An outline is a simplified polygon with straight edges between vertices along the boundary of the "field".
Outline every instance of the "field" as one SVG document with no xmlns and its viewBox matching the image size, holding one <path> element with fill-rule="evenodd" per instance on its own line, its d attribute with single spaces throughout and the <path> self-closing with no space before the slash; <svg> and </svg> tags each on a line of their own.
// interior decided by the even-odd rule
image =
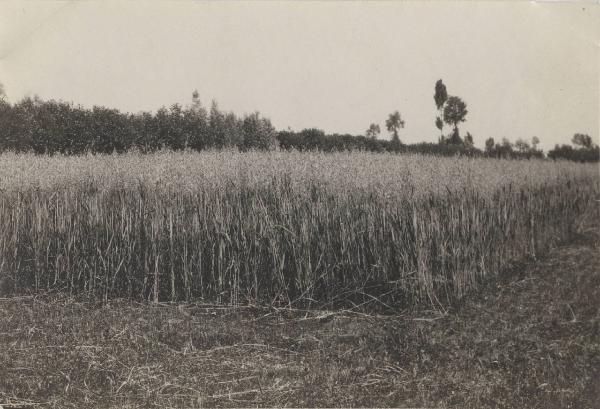
<svg viewBox="0 0 600 409">
<path fill-rule="evenodd" d="M 210 152 L 201 154 L 164 152 L 154 155 L 56 157 L 4 154 L 0 156 L 0 274 L 9 277 L 17 294 L 54 290 L 106 300 L 116 298 L 161 301 L 202 301 L 232 304 L 270 304 L 306 308 L 361 308 L 393 310 L 420 303 L 444 310 L 470 290 L 494 275 L 509 261 L 536 256 L 570 235 L 576 218 L 590 211 L 600 190 L 597 166 L 537 161 L 515 161 L 369 154 L 365 153 L 309 154 L 278 152 L 264 153 Z"/>
<path fill-rule="evenodd" d="M 4 407 L 103 407 L 366 406 L 496 408 L 591 408 L 600 398 L 600 300 L 599 173 L 596 165 L 543 161 L 520 161 L 358 153 L 222 152 L 67 156 L 0 155 L 0 360 L 0 404 Z"/>
</svg>

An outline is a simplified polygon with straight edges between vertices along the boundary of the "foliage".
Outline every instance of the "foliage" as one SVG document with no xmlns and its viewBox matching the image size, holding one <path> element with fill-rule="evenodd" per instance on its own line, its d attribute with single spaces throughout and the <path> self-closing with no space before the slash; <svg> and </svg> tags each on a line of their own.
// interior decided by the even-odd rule
<svg viewBox="0 0 600 409">
<path fill-rule="evenodd" d="M 593 147 L 593 143 L 592 138 L 588 135 L 587 134 L 575 133 L 572 139 L 572 143 L 579 146 L 583 148 L 590 149 Z"/>
<path fill-rule="evenodd" d="M 436 117 L 436 119 L 435 123 L 437 128 L 441 131 L 442 131 L 443 127 L 443 121 L 440 117 Z"/>
<path fill-rule="evenodd" d="M 528 142 L 522 139 L 523 138 L 518 138 L 515 143 L 514 146 L 517 150 L 517 151 L 521 153 L 529 151 L 531 148 Z"/>
<path fill-rule="evenodd" d="M 448 98 L 446 87 L 443 83 L 441 79 L 436 82 L 435 87 L 434 101 L 438 110 L 442 109 Z"/>
<path fill-rule="evenodd" d="M 389 115 L 386 121 L 386 127 L 388 131 L 392 134 L 392 143 L 395 145 L 399 145 L 401 144 L 398 133 L 399 129 L 404 128 L 405 122 L 401 119 L 401 115 L 397 110 Z"/>
<path fill-rule="evenodd" d="M 197 91 L 193 92 L 191 105 L 185 108 L 176 103 L 169 108 L 161 107 L 155 114 L 144 112 L 137 114 L 126 114 L 114 109 L 96 106 L 90 109 L 54 100 L 44 101 L 38 98 L 25 98 L 14 105 L 0 99 L 0 151 L 31 152 L 39 154 L 67 154 L 124 152 L 133 149 L 149 153 L 166 147 L 175 151 L 189 149 L 198 151 L 210 148 L 273 149 L 276 144 L 276 133 L 269 120 L 256 113 L 240 118 L 230 112 L 222 112 L 214 100 L 208 113 L 201 103 Z"/>
<path fill-rule="evenodd" d="M 365 137 L 372 139 L 377 139 L 379 135 L 381 132 L 380 126 L 378 124 L 372 123 L 369 127 L 365 133 Z"/>
<path fill-rule="evenodd" d="M 447 100 L 443 113 L 444 113 L 444 121 L 450 125 L 454 126 L 454 130 L 458 136 L 458 123 L 465 121 L 466 116 L 468 112 L 466 103 L 460 98 L 455 96 L 450 96 Z"/>
<path fill-rule="evenodd" d="M 280 148 L 286 150 L 309 151 L 338 152 L 336 151 L 358 151 L 381 152 L 390 150 L 390 141 L 379 140 L 364 136 L 355 136 L 347 134 L 326 134 L 321 130 L 313 128 L 311 129 L 305 129 L 299 132 L 289 131 L 281 131 L 277 134 L 277 138 Z"/>
<path fill-rule="evenodd" d="M 548 157 L 556 160 L 560 159 L 573 161 L 578 162 L 596 162 L 600 161 L 600 148 L 596 145 L 589 148 L 574 148 L 570 145 L 566 145 L 555 145 L 555 148 L 548 152 Z"/>
<path fill-rule="evenodd" d="M 453 156 L 458 156 L 479 157 L 483 156 L 483 152 L 471 145 L 461 144 L 462 145 L 443 143 L 440 144 L 436 143 L 432 143 L 422 142 L 420 143 L 412 144 L 404 146 L 404 152 L 450 157 Z"/>
<path fill-rule="evenodd" d="M 487 138 L 485 142 L 485 151 L 488 156 L 491 156 L 493 151 L 495 147 L 495 142 L 494 138 Z"/>
<path fill-rule="evenodd" d="M 483 156 L 483 152 L 471 145 L 454 145 L 423 142 L 422 143 L 398 145 L 391 141 L 374 139 L 369 137 L 348 135 L 332 134 L 325 134 L 322 130 L 314 129 L 306 129 L 300 132 L 286 131 L 281 131 L 277 134 L 277 138 L 280 148 L 286 150 L 331 152 L 348 151 L 384 152 L 397 153 L 415 153 L 442 156 L 453 156 L 457 155 L 472 156 Z"/>
<path fill-rule="evenodd" d="M 520 137 L 514 144 L 506 138 L 503 138 L 501 143 L 495 143 L 494 138 L 488 138 L 485 143 L 485 155 L 489 157 L 499 158 L 528 159 L 536 158 L 540 159 L 544 158 L 543 152 L 536 147 L 540 140 L 536 137 L 533 136 L 531 145 L 522 139 Z"/>
<path fill-rule="evenodd" d="M 243 144 L 244 150 L 255 149 L 269 150 L 275 148 L 276 138 L 276 133 L 274 128 L 269 120 L 265 118 L 261 118 L 259 113 L 256 112 L 245 117 L 242 124 Z M 230 136 L 233 132 L 228 133 Z"/>
<path fill-rule="evenodd" d="M 555 160 L 560 159 L 569 160 L 579 162 L 596 162 L 600 161 L 600 147 L 594 144 L 591 137 L 585 134 L 575 133 L 572 139 L 572 143 L 578 147 L 575 148 L 569 145 L 555 145 L 554 149 L 548 152 L 548 157 Z"/>
<path fill-rule="evenodd" d="M 474 139 L 472 135 L 468 131 L 464 139 L 464 144 L 467 146 L 473 146 L 474 144 Z"/>
<path fill-rule="evenodd" d="M 457 127 L 455 127 L 449 137 L 445 138 L 444 141 L 446 144 L 455 145 L 460 145 L 464 144 L 464 142 L 460 136 L 459 131 Z"/>
<path fill-rule="evenodd" d="M 441 79 L 436 82 L 435 87 L 434 102 L 435 100 L 436 107 L 439 112 L 439 116 L 436 117 L 435 125 L 440 131 L 440 142 L 442 142 L 444 138 L 443 133 L 443 124 L 444 126 L 443 116 L 444 106 L 448 98 L 447 90 Z"/>
<path fill-rule="evenodd" d="M 533 137 L 530 144 L 520 139 L 514 145 L 507 140 L 500 144 L 495 144 L 493 138 L 487 139 L 484 152 L 475 148 L 472 135 L 468 131 L 463 142 L 458 132 L 458 123 L 466 119 L 466 104 L 456 97 L 448 97 L 441 79 L 436 85 L 436 105 L 443 102 L 441 116 L 437 118 L 438 130 L 443 117 L 446 122 L 454 125 L 454 131 L 448 136 L 440 135 L 440 144 L 420 143 L 406 146 L 399 141 L 398 132 L 405 124 L 398 111 L 390 114 L 385 125 L 393 136 L 392 141 L 376 139 L 381 130 L 378 124 L 371 124 L 363 137 L 344 134 L 327 134 L 316 128 L 306 129 L 299 132 L 289 131 L 276 132 L 270 121 L 256 112 L 240 118 L 233 113 L 221 111 L 215 100 L 208 110 L 202 105 L 198 91 L 193 91 L 191 104 L 184 107 L 174 103 L 170 108 L 162 107 L 154 113 L 144 112 L 129 114 L 113 109 L 97 106 L 89 109 L 60 101 L 26 97 L 13 105 L 0 97 L 0 151 L 27 152 L 46 154 L 124 153 L 131 150 L 148 153 L 163 149 L 200 151 L 210 149 L 236 148 L 242 150 L 269 150 L 279 148 L 286 150 L 318 150 L 326 152 L 353 150 L 376 152 L 410 152 L 446 156 L 458 155 L 504 158 L 544 158 L 543 152 L 537 148 L 539 138 Z M 593 144 L 590 135 L 575 134 L 572 142 L 580 147 L 575 149 L 567 145 L 558 146 L 548 154 L 550 158 L 588 162 L 600 160 L 598 146 Z"/>
</svg>

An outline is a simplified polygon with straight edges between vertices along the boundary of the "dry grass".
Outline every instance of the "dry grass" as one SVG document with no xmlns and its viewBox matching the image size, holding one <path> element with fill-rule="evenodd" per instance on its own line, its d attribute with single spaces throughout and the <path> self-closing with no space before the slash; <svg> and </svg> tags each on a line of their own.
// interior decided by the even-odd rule
<svg viewBox="0 0 600 409">
<path fill-rule="evenodd" d="M 359 153 L 320 154 L 211 152 L 196 154 L 163 152 L 153 155 L 55 157 L 3 154 L 0 158 L 0 276 L 12 277 L 15 291 L 22 294 L 53 290 L 105 300 L 116 298 L 162 301 L 200 300 L 238 305 L 274 303 L 299 307 L 396 309 L 422 302 L 441 310 L 447 308 L 473 287 L 493 276 L 509 261 L 537 255 L 571 234 L 574 219 L 589 210 L 600 189 L 597 166 L 566 163 L 386 155 Z"/>
<path fill-rule="evenodd" d="M 600 398 L 600 245 L 597 214 L 592 228 L 581 230 L 575 240 L 552 251 L 545 259 L 516 264 L 444 315 L 428 310 L 415 310 L 389 316 L 371 315 L 347 311 L 308 311 L 268 308 L 230 307 L 202 304 L 149 303 L 115 300 L 104 303 L 48 295 L 0 300 L 0 403 L 8 407 L 79 408 L 250 407 L 351 407 L 564 408 L 595 408 Z"/>
</svg>

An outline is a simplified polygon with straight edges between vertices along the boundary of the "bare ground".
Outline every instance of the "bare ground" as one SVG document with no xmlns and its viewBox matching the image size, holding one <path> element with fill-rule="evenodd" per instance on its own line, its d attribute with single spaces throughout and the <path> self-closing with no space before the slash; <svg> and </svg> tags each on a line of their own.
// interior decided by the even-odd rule
<svg viewBox="0 0 600 409">
<path fill-rule="evenodd" d="M 245 307 L 235 308 L 196 304 L 140 304 L 122 300 L 98 303 L 51 295 L 0 299 L 0 404 L 4 407 L 101 407 L 105 408 L 285 406 L 304 407 L 360 406 L 494 408 L 600 408 L 600 236 L 597 222 L 592 227 L 582 228 L 574 241 L 558 247 L 539 261 L 525 261 L 506 270 L 502 277 L 471 295 L 447 314 L 431 311 L 409 311 L 390 316 L 369 315 L 348 311 L 307 311 Z"/>
</svg>

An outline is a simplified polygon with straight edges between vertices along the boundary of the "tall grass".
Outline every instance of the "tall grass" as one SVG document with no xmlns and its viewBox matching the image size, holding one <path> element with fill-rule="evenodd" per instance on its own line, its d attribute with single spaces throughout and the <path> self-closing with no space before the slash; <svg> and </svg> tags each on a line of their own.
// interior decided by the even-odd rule
<svg viewBox="0 0 600 409">
<path fill-rule="evenodd" d="M 103 298 L 120 297 L 156 300 L 190 300 L 199 298 L 228 303 L 281 301 L 295 303 L 360 303 L 376 298 L 387 303 L 427 303 L 446 306 L 490 275 L 496 275 L 508 261 L 538 254 L 571 234 L 576 218 L 588 211 L 598 212 L 594 200 L 600 192 L 597 166 L 539 161 L 517 161 L 353 153 L 327 154 L 282 152 L 226 152 L 129 154 L 117 156 L 45 157 L 9 154 L 0 154 L 0 275 L 11 275 L 20 291 L 56 289 Z"/>
</svg>

